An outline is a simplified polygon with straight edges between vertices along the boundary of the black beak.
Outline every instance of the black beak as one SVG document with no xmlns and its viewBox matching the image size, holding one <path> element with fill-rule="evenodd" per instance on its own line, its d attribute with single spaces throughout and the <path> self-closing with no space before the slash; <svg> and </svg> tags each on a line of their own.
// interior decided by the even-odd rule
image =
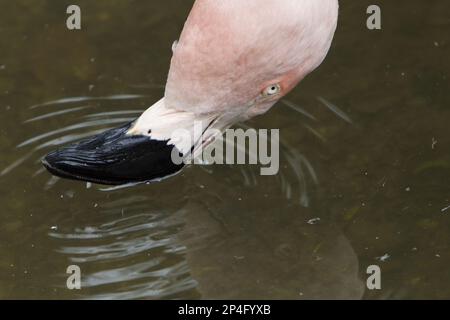
<svg viewBox="0 0 450 320">
<path fill-rule="evenodd" d="M 183 168 L 184 164 L 175 164 L 172 160 L 172 153 L 175 147 L 167 144 L 167 141 L 154 140 L 147 136 L 137 135 L 126 135 L 132 123 L 113 129 L 50 153 L 43 159 L 43 164 L 49 172 L 59 177 L 108 185 L 119 185 L 133 183 L 146 182 L 162 178 L 176 173 Z"/>
</svg>

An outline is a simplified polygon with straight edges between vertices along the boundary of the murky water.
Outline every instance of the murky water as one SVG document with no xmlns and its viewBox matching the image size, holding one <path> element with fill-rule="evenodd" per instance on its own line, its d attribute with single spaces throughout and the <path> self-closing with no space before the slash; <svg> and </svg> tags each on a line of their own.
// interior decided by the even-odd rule
<svg viewBox="0 0 450 320">
<path fill-rule="evenodd" d="M 257 166 L 192 166 L 177 176 L 157 184 L 123 188 L 109 188 L 53 178 L 40 166 L 40 158 L 53 148 L 131 120 L 162 96 L 173 41 L 178 36 L 191 5 L 191 1 L 78 1 L 83 11 L 83 31 L 69 32 L 65 27 L 66 1 L 0 1 L 0 215 L 0 298 L 288 298 L 450 298 L 450 95 L 449 91 L 450 45 L 450 2 L 443 0 L 378 1 L 383 11 L 383 30 L 371 32 L 365 28 L 366 10 L 371 1 L 341 1 L 340 24 L 333 47 L 324 65 L 266 115 L 245 124 L 257 128 L 280 128 L 282 140 L 281 170 L 278 176 L 261 177 Z M 382 290 L 372 292 L 365 287 L 367 266 L 377 264 L 382 269 Z M 75 264 L 82 269 L 82 291 L 66 289 L 67 266 Z"/>
</svg>

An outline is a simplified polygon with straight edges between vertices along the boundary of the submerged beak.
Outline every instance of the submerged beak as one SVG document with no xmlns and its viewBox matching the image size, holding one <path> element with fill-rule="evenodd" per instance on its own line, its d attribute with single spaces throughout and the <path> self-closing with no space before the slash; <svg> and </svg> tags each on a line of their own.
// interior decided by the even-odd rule
<svg viewBox="0 0 450 320">
<path fill-rule="evenodd" d="M 50 153 L 43 159 L 43 165 L 53 174 L 59 177 L 108 185 L 119 185 L 133 183 L 146 182 L 163 178 L 176 173 L 183 168 L 183 164 L 175 164 L 172 160 L 172 153 L 175 147 L 166 141 L 154 140 L 148 136 L 127 134 L 133 123 L 130 123 L 124 126 L 106 131 L 100 134 Z"/>
</svg>

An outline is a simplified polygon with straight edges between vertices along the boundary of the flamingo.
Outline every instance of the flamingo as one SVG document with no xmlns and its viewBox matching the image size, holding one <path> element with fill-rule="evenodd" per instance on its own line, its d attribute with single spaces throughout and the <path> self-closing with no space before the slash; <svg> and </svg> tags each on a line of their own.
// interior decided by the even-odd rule
<svg viewBox="0 0 450 320">
<path fill-rule="evenodd" d="M 265 113 L 279 100 L 289 92 L 303 79 L 323 62 L 330 48 L 337 25 L 339 0 L 196 0 L 186 22 L 180 37 L 172 46 L 173 55 L 163 98 L 148 109 L 135 121 L 49 153 L 43 160 L 43 164 L 52 174 L 65 178 L 110 185 L 150 181 L 172 175 L 180 171 L 185 165 L 173 162 L 173 151 L 184 156 L 217 138 L 217 132 L 222 132 L 234 124 Z M 191 133 L 194 139 L 183 139 L 173 134 L 179 128 Z M 194 123 L 201 123 L 204 130 L 197 133 L 194 129 Z"/>
</svg>

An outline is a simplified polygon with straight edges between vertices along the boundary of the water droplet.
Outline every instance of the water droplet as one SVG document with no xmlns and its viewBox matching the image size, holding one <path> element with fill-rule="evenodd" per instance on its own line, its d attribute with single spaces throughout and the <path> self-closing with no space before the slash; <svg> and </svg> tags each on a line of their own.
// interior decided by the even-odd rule
<svg viewBox="0 0 450 320">
<path fill-rule="evenodd" d="M 380 257 L 376 257 L 376 260 L 378 260 L 382 262 L 383 262 L 387 261 L 390 257 L 390 255 L 386 253 L 385 255 L 384 253 L 384 255 Z"/>
<path fill-rule="evenodd" d="M 320 222 L 322 220 L 319 218 L 314 218 L 307 221 L 307 223 L 311 225 L 314 225 Z"/>
</svg>

